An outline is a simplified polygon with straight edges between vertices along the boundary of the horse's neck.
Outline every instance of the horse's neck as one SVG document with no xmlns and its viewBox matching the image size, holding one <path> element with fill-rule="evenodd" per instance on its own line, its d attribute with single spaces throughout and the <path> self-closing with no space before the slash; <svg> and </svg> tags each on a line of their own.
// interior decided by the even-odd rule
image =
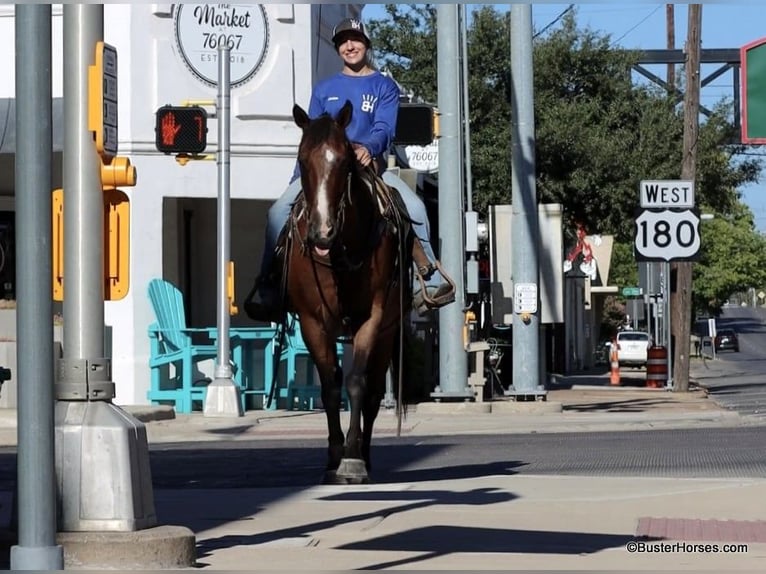
<svg viewBox="0 0 766 574">
<path fill-rule="evenodd" d="M 349 212 L 344 217 L 344 234 L 350 241 L 360 241 L 369 234 L 374 233 L 381 216 L 373 182 L 357 172 L 352 172 L 348 183 L 351 187 L 349 195 L 349 202 L 345 207 L 346 211 L 355 213 L 352 218 Z"/>
</svg>

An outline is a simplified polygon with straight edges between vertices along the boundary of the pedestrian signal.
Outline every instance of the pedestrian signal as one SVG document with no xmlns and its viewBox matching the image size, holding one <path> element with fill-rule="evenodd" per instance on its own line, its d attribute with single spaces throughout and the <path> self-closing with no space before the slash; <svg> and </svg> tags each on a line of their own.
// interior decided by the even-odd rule
<svg viewBox="0 0 766 574">
<path fill-rule="evenodd" d="M 163 106 L 156 111 L 155 141 L 157 149 L 165 154 L 178 153 L 199 154 L 205 150 L 207 143 L 207 113 L 204 108 L 197 106 Z"/>
</svg>

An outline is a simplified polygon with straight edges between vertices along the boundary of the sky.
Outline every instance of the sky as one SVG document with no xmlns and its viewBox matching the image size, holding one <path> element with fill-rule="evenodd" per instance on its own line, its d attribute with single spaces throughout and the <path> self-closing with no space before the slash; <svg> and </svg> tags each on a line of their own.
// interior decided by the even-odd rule
<svg viewBox="0 0 766 574">
<path fill-rule="evenodd" d="M 650 2 L 638 3 L 626 3 L 614 1 L 598 3 L 575 3 L 578 25 L 609 34 L 615 44 L 628 49 L 663 49 L 667 48 L 666 5 Z M 758 2 L 703 2 L 701 36 L 703 49 L 730 48 L 738 49 L 751 42 L 766 37 L 766 3 Z M 766 168 L 760 182 L 742 189 L 743 200 L 753 211 L 757 228 L 766 233 Z M 733 76 L 730 70 L 701 90 L 701 104 L 710 106 L 724 97 L 732 98 L 733 92 Z M 570 4 L 540 2 L 533 4 L 533 20 L 535 32 L 552 23 Z M 682 48 L 687 34 L 687 16 L 688 4 L 674 4 L 675 48 Z M 384 13 L 380 4 L 366 4 L 362 15 L 366 19 L 383 17 Z M 644 67 L 662 78 L 666 78 L 666 65 Z M 722 66 L 718 64 L 703 65 L 701 74 L 703 79 Z M 753 145 L 751 153 L 766 155 L 766 149 Z M 510 9 L 507 4 L 495 4 L 498 10 Z M 653 179 L 650 173 L 646 179 Z"/>
</svg>

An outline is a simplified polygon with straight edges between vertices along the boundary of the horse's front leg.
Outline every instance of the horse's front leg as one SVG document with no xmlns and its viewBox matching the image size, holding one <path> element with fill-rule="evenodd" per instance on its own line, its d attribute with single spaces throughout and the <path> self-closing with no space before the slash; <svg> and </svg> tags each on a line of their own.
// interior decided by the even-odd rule
<svg viewBox="0 0 766 574">
<path fill-rule="evenodd" d="M 328 458 L 325 481 L 333 482 L 333 477 L 338 468 L 344 453 L 344 436 L 340 421 L 340 410 L 343 380 L 343 373 L 341 367 L 336 363 L 334 371 L 331 376 L 328 372 L 326 380 L 321 373 L 322 389 L 321 394 L 328 425 Z"/>
<path fill-rule="evenodd" d="M 339 479 L 345 477 L 348 482 L 368 482 L 364 449 L 364 439 L 362 431 L 362 413 L 368 411 L 368 383 L 367 378 L 369 358 L 374 348 L 381 321 L 382 313 L 379 307 L 374 306 L 370 317 L 356 332 L 353 342 L 353 360 L 350 374 L 346 377 L 346 388 L 348 393 L 350 406 L 350 418 L 346 439 L 343 459 L 338 470 Z"/>
<path fill-rule="evenodd" d="M 379 412 L 380 406 L 386 391 L 386 377 L 391 364 L 395 341 L 396 329 L 390 329 L 386 332 L 378 332 L 374 348 L 368 360 L 367 375 L 367 387 L 363 410 L 363 423 L 362 456 L 365 462 L 368 474 L 372 469 L 370 451 L 374 424 Z"/>
<path fill-rule="evenodd" d="M 335 473 L 343 456 L 344 448 L 344 436 L 340 421 L 340 409 L 343 374 L 338 362 L 335 340 L 333 336 L 325 332 L 322 325 L 317 321 L 306 317 L 301 320 L 301 329 L 304 340 L 319 374 L 321 385 L 321 395 L 328 426 L 328 460 L 326 468 L 325 482 L 333 482 Z"/>
</svg>

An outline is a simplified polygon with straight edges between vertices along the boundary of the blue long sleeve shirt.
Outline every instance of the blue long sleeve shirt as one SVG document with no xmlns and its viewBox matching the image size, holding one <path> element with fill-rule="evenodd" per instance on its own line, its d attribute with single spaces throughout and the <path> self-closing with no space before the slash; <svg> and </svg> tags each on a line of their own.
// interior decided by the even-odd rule
<svg viewBox="0 0 766 574">
<path fill-rule="evenodd" d="M 385 155 L 388 151 L 395 133 L 399 102 L 399 91 L 396 82 L 377 71 L 367 76 L 352 76 L 338 73 L 323 80 L 316 84 L 312 92 L 308 112 L 309 117 L 314 119 L 325 113 L 335 117 L 348 99 L 353 107 L 352 119 L 346 130 L 348 140 L 365 146 L 379 164 L 385 166 Z M 300 176 L 297 163 L 292 180 Z"/>
</svg>

